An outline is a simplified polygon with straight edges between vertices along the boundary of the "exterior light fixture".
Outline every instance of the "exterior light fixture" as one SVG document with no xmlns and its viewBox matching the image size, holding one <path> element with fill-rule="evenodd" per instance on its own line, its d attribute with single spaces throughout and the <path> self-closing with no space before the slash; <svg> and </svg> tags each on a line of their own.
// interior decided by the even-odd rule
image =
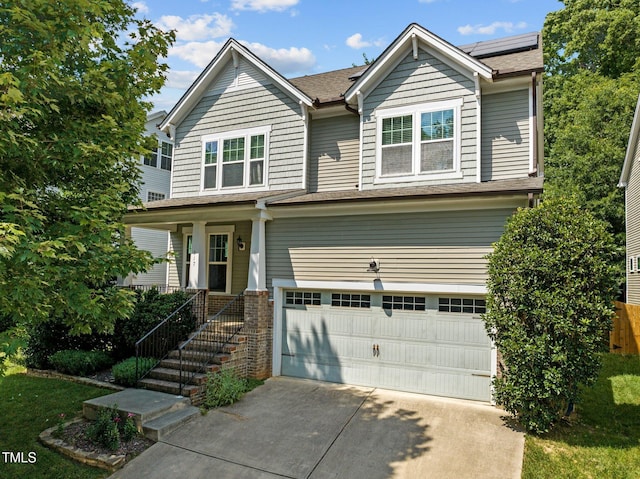
<svg viewBox="0 0 640 479">
<path fill-rule="evenodd" d="M 380 262 L 372 258 L 371 258 L 367 272 L 371 272 L 378 273 L 380 269 Z"/>
<path fill-rule="evenodd" d="M 239 235 L 236 241 L 238 249 L 238 251 L 244 251 L 246 246 L 246 244 Z"/>
</svg>

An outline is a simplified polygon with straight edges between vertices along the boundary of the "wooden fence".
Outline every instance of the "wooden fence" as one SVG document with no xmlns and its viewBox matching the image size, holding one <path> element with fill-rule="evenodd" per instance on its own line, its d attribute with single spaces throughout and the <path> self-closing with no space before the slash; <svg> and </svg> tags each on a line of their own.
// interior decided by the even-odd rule
<svg viewBox="0 0 640 479">
<path fill-rule="evenodd" d="M 613 320 L 613 328 L 610 334 L 610 351 L 614 353 L 625 354 L 640 354 L 640 305 L 636 305 L 619 302 L 615 302 L 616 311 L 616 315 Z"/>
</svg>

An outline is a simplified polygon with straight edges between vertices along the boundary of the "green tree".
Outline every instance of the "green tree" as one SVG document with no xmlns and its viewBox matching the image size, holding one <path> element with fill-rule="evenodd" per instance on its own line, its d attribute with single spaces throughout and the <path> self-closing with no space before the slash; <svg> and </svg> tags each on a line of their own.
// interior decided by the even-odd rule
<svg viewBox="0 0 640 479">
<path fill-rule="evenodd" d="M 583 209 L 575 201 L 559 198 L 546 201 L 536 208 L 519 210 L 508 222 L 504 233 L 488 257 L 488 283 L 487 312 L 483 317 L 486 328 L 501 354 L 504 371 L 494 382 L 496 401 L 516 417 L 526 429 L 539 433 L 548 431 L 570 404 L 577 400 L 580 386 L 590 384 L 596 379 L 599 368 L 599 357 L 613 314 L 613 300 L 617 293 L 618 270 L 615 262 L 617 248 L 605 224 Z"/>
<path fill-rule="evenodd" d="M 635 0 L 563 0 L 564 8 L 548 14 L 543 31 L 545 68 L 546 72 L 544 98 L 546 170 L 546 197 L 574 196 L 580 204 L 608 223 L 619 245 L 624 245 L 624 197 L 617 185 L 626 149 L 634 109 L 640 89 L 640 3 Z"/>
<path fill-rule="evenodd" d="M 60 318 L 75 334 L 110 331 L 117 317 L 129 314 L 133 307 L 132 295 L 113 286 L 115 276 L 146 270 L 153 260 L 125 238 L 122 217 L 128 204 L 137 203 L 139 175 L 136 158 L 145 152 L 143 136 L 145 120 L 151 105 L 142 100 L 162 88 L 167 66 L 158 60 L 166 54 L 175 34 L 160 31 L 147 20 L 136 19 L 136 12 L 124 0 L 7 0 L 0 5 L 0 187 L 0 314 L 10 314 L 19 325 L 36 325 L 51 317 Z"/>
</svg>

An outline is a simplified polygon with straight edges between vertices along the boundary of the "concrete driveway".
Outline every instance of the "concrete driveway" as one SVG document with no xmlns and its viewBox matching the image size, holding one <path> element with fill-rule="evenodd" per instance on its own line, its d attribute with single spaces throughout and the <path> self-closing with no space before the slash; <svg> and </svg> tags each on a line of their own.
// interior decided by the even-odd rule
<svg viewBox="0 0 640 479">
<path fill-rule="evenodd" d="M 404 478 L 520 478 L 524 443 L 524 435 L 504 425 L 502 412 L 486 404 L 384 390 L 278 377 L 269 380 L 233 406 L 214 410 L 189 422 L 154 445 L 111 477 L 120 479 L 229 478 L 347 478 L 351 479 Z"/>
</svg>

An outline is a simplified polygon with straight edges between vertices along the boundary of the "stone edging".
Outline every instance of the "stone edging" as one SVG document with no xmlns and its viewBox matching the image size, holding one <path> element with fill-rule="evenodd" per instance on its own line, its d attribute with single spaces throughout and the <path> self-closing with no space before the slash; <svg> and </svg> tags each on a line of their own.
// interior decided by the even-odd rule
<svg viewBox="0 0 640 479">
<path fill-rule="evenodd" d="M 61 453 L 79 462 L 95 467 L 108 470 L 112 472 L 120 468 L 124 465 L 126 459 L 125 455 L 110 454 L 110 455 L 84 451 L 52 436 L 58 425 L 45 430 L 39 435 L 39 439 L 44 445 Z M 64 427 L 79 422 L 83 421 L 82 417 L 63 424 Z"/>
<path fill-rule="evenodd" d="M 126 388 L 110 383 L 84 377 L 73 376 L 57 372 L 58 371 L 43 370 L 27 368 L 27 375 L 35 377 L 48 378 L 52 378 L 68 380 L 77 383 L 119 391 L 126 389 Z"/>
</svg>

